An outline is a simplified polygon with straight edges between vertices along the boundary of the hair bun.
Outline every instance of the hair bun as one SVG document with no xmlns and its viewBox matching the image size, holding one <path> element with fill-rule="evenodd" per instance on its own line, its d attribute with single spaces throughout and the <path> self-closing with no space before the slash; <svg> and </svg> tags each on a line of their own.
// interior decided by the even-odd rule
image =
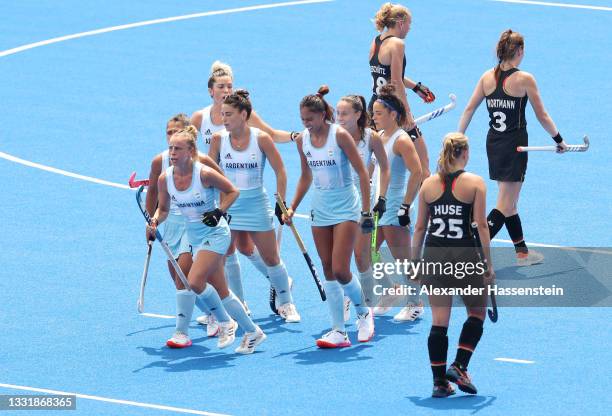
<svg viewBox="0 0 612 416">
<path fill-rule="evenodd" d="M 328 94 L 330 90 L 328 86 L 324 84 L 320 86 L 316 94 L 318 96 L 321 98 L 327 94 Z"/>
<path fill-rule="evenodd" d="M 238 89 L 234 91 L 234 95 L 235 94 L 243 98 L 248 99 L 249 99 L 249 92 L 245 89 Z"/>
</svg>

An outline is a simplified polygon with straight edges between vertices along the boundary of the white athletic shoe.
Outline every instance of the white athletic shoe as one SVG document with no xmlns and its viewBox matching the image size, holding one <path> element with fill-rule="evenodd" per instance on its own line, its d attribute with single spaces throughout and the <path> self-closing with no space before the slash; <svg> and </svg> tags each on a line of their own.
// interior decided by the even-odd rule
<svg viewBox="0 0 612 416">
<path fill-rule="evenodd" d="M 213 314 L 211 314 L 208 319 L 207 330 L 206 330 L 208 338 L 209 337 L 214 337 L 218 335 L 219 333 L 219 324 Z"/>
<path fill-rule="evenodd" d="M 424 311 L 422 304 L 417 305 L 409 304 L 400 310 L 400 312 L 395 315 L 393 319 L 400 322 L 410 321 L 414 321 L 422 315 Z"/>
<path fill-rule="evenodd" d="M 358 342 L 368 342 L 373 338 L 374 334 L 374 322 L 372 310 L 371 308 L 368 308 L 368 312 L 364 314 L 358 314 L 358 318 L 356 324 L 358 331 Z"/>
<path fill-rule="evenodd" d="M 218 345 L 217 343 L 218 348 L 222 349 L 227 347 L 233 343 L 235 339 L 235 332 L 238 326 L 234 320 L 230 318 L 230 321 L 226 323 L 219 323 L 219 334 Z"/>
<path fill-rule="evenodd" d="M 392 307 L 384 306 L 377 306 L 373 308 L 373 314 L 376 316 L 381 316 L 386 314 L 391 308 Z"/>
<path fill-rule="evenodd" d="M 278 295 L 275 291 L 274 299 L 275 307 L 277 311 L 277 315 L 278 313 L 278 309 L 280 306 Z M 290 277 L 288 277 L 289 287 L 290 292 L 292 292 L 293 286 L 293 279 Z"/>
<path fill-rule="evenodd" d="M 517 253 L 517 265 L 520 267 L 524 266 L 528 266 L 537 264 L 542 263 L 544 259 L 544 255 L 536 250 L 529 249 L 528 253 Z"/>
<path fill-rule="evenodd" d="M 209 320 L 209 316 L 208 314 L 204 314 L 202 315 L 197 317 L 196 320 L 198 324 L 203 325 L 208 325 Z"/>
<path fill-rule="evenodd" d="M 301 318 L 294 304 L 290 303 L 286 303 L 278 307 L 278 312 L 281 317 L 288 323 L 297 323 L 301 321 Z"/>
<path fill-rule="evenodd" d="M 320 348 L 337 348 L 348 347 L 352 345 L 346 333 L 338 330 L 332 329 L 321 338 L 316 340 L 316 345 Z"/>
<path fill-rule="evenodd" d="M 345 322 L 349 321 L 350 317 L 351 314 L 350 309 L 351 302 L 349 297 L 348 296 L 344 296 L 344 304 L 343 302 L 344 309 L 343 314 L 344 312 L 344 322 L 347 323 Z"/>
<path fill-rule="evenodd" d="M 180 331 L 176 331 L 171 338 L 167 340 L 166 345 L 171 348 L 183 348 L 188 347 L 192 345 L 192 341 L 190 339 L 188 335 Z"/>
<path fill-rule="evenodd" d="M 255 332 L 246 332 L 243 337 L 240 346 L 235 349 L 235 352 L 241 354 L 251 354 L 255 351 L 255 347 L 264 341 L 267 337 L 258 325 Z"/>
</svg>

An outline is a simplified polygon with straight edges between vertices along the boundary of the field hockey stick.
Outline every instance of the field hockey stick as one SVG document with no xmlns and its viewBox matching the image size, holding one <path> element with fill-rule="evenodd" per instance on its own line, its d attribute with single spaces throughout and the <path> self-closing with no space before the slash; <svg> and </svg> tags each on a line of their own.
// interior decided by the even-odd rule
<svg viewBox="0 0 612 416">
<path fill-rule="evenodd" d="M 377 249 L 377 233 L 379 217 L 378 213 L 374 213 L 374 226 L 373 231 L 371 237 L 371 244 L 370 248 L 371 256 L 371 264 L 379 263 L 381 259 L 380 253 Z M 374 173 L 373 176 L 376 176 L 375 201 L 378 201 L 380 194 L 380 169 L 377 163 L 374 169 Z"/>
<path fill-rule="evenodd" d="M 129 181 L 128 179 L 128 184 L 130 188 L 137 188 L 141 186 L 149 186 L 149 179 L 138 180 L 134 179 L 136 178 L 136 172 L 133 172 L 130 176 Z"/>
<path fill-rule="evenodd" d="M 155 235 L 167 257 L 184 286 L 188 291 L 192 290 L 188 282 L 188 281 L 173 255 L 167 244 L 163 239 L 158 229 L 156 229 Z M 150 226 L 151 220 L 150 216 L 147 212 L 143 205 L 141 195 L 144 189 L 144 185 L 141 185 L 137 191 L 136 198 L 138 206 L 146 221 Z"/>
<path fill-rule="evenodd" d="M 482 245 L 478 231 L 478 225 L 476 222 L 472 222 L 471 225 L 474 237 L 476 249 L 481 260 L 485 266 L 485 272 L 488 271 L 488 264 L 483 251 Z M 490 319 L 493 323 L 497 322 L 498 318 L 498 313 L 495 295 L 494 292 L 491 292 L 491 303 L 492 309 L 488 309 L 487 312 Z"/>
<path fill-rule="evenodd" d="M 456 96 L 452 92 L 449 96 L 451 101 L 450 103 L 433 111 L 423 115 L 415 119 L 415 124 L 419 125 L 438 117 L 450 111 L 455 108 L 456 104 Z"/>
<path fill-rule="evenodd" d="M 559 146 L 553 145 L 550 146 L 521 146 L 517 147 L 517 152 L 542 151 L 557 151 Z M 588 136 L 584 135 L 583 140 L 584 144 L 572 145 L 567 145 L 565 152 L 585 152 L 589 149 L 590 143 Z"/>
<path fill-rule="evenodd" d="M 306 261 L 314 280 L 320 295 L 322 301 L 326 301 L 326 296 L 325 292 L 314 265 L 297 230 L 292 222 L 290 226 L 297 243 Z M 287 209 L 284 202 L 280 196 L 281 195 L 275 194 L 277 202 L 280 207 L 283 214 L 288 217 Z"/>
<path fill-rule="evenodd" d="M 148 270 L 150 262 L 152 251 L 153 242 L 148 240 L 147 246 L 148 244 L 147 255 L 145 261 L 143 272 L 141 279 L 139 297 L 137 303 L 137 308 L 139 313 L 142 313 L 144 310 L 144 293 L 148 274 Z"/>
</svg>

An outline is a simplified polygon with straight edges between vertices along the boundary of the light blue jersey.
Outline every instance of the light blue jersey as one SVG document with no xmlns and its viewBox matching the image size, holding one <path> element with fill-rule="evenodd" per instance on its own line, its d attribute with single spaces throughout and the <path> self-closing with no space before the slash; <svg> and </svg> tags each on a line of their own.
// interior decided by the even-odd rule
<svg viewBox="0 0 612 416">
<path fill-rule="evenodd" d="M 336 136 L 338 124 L 331 124 L 326 142 L 320 147 L 313 146 L 311 140 L 310 133 L 306 128 L 302 134 L 302 148 L 313 175 L 314 183 L 314 190 L 311 213 L 312 226 L 329 226 L 348 221 L 358 221 L 360 214 L 359 198 L 353 182 L 353 175 L 350 163 L 344 151 L 339 147 Z"/>
<path fill-rule="evenodd" d="M 384 145 L 389 162 L 390 170 L 390 180 L 386 197 L 387 199 L 387 209 L 379 221 L 378 226 L 400 226 L 399 221 L 397 217 L 397 213 L 400 207 L 403 202 L 407 187 L 407 169 L 401 155 L 395 154 L 393 147 L 399 137 L 406 132 L 399 127 L 391 136 Z"/>
<path fill-rule="evenodd" d="M 178 258 L 182 253 L 191 253 L 191 248 L 186 231 L 185 221 L 181 213 L 176 204 L 171 201 L 168 217 L 164 223 L 163 234 L 164 241 L 165 241 L 173 254 L 174 258 Z M 167 170 L 170 167 L 169 152 L 170 151 L 166 150 L 161 153 L 162 159 L 162 172 Z"/>
<path fill-rule="evenodd" d="M 222 131 L 219 155 L 219 164 L 226 176 L 240 191 L 240 195 L 227 212 L 231 215 L 230 228 L 237 231 L 268 231 L 273 229 L 273 213 L 267 193 L 263 185 L 263 175 L 266 162 L 266 156 L 259 146 L 258 138 L 260 134 L 260 129 L 251 127 L 249 141 L 245 150 L 234 149 L 231 143 L 230 132 Z"/>
<path fill-rule="evenodd" d="M 211 113 L 212 104 L 202 109 L 202 120 L 199 132 L 201 136 L 202 140 L 200 145 L 198 145 L 199 149 L 203 153 L 208 154 L 210 147 L 212 135 L 217 132 L 225 129 L 223 124 L 218 125 L 213 123 Z"/>
<path fill-rule="evenodd" d="M 224 256 L 230 244 L 230 234 L 228 225 L 223 217 L 216 227 L 208 227 L 202 223 L 202 215 L 206 212 L 214 210 L 216 206 L 214 195 L 214 188 L 204 187 L 201 182 L 200 175 L 201 170 L 209 170 L 210 168 L 203 166 L 200 162 L 193 163 L 193 169 L 191 181 L 189 188 L 183 191 L 176 190 L 173 176 L 174 166 L 170 166 L 166 171 L 166 179 L 169 197 L 171 201 L 175 203 L 185 220 L 188 238 L 190 243 L 193 248 L 194 254 L 202 250 L 215 252 Z"/>
</svg>

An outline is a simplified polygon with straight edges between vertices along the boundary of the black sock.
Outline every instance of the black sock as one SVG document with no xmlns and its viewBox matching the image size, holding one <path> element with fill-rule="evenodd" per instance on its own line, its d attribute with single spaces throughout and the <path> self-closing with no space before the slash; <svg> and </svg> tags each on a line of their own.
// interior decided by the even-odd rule
<svg viewBox="0 0 612 416">
<path fill-rule="evenodd" d="M 463 370 L 467 369 L 471 357 L 482 335 L 484 320 L 471 316 L 465 321 L 460 335 L 456 358 L 454 364 L 459 366 Z"/>
<path fill-rule="evenodd" d="M 428 339 L 428 348 L 432 372 L 434 380 L 439 379 L 445 379 L 446 367 L 446 363 L 448 347 L 447 327 L 437 326 L 432 326 L 430 332 Z"/>
<path fill-rule="evenodd" d="M 522 226 L 520 218 L 518 214 L 508 217 L 506 217 L 505 222 L 509 235 L 514 244 L 516 253 L 527 253 L 528 251 L 527 247 L 524 241 Z"/>
<path fill-rule="evenodd" d="M 506 218 L 502 212 L 496 209 L 494 209 L 488 214 L 487 218 L 488 228 L 489 226 L 490 239 L 493 239 L 498 232 L 500 231 L 504 224 Z"/>
</svg>

